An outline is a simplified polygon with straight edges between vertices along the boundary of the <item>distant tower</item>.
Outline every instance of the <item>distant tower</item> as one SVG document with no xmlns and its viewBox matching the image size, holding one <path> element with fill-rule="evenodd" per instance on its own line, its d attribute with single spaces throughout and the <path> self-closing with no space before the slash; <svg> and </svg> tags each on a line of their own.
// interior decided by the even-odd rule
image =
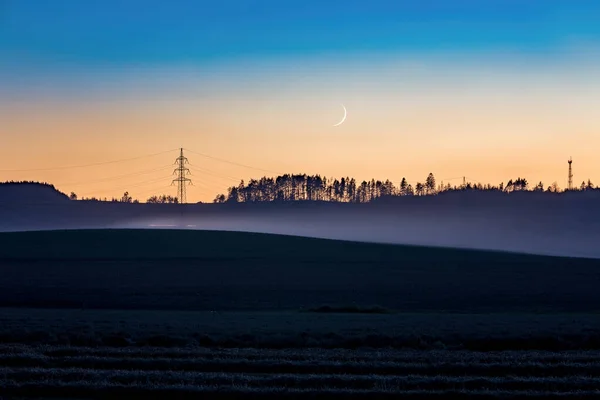
<svg viewBox="0 0 600 400">
<path fill-rule="evenodd" d="M 190 170 L 184 166 L 188 161 L 186 157 L 184 157 L 183 152 L 183 147 L 180 150 L 180 156 L 176 159 L 175 164 L 178 164 L 178 166 L 173 173 L 177 173 L 177 178 L 172 181 L 173 185 L 176 181 L 178 185 L 177 191 L 178 195 L 177 195 L 179 203 L 182 204 L 186 203 L 186 183 L 192 183 L 191 179 L 187 178 L 185 174 L 190 174 Z"/>
<path fill-rule="evenodd" d="M 571 157 L 568 161 L 569 168 L 568 173 L 568 189 L 569 191 L 573 190 L 573 183 L 572 164 L 572 159 Z"/>
</svg>

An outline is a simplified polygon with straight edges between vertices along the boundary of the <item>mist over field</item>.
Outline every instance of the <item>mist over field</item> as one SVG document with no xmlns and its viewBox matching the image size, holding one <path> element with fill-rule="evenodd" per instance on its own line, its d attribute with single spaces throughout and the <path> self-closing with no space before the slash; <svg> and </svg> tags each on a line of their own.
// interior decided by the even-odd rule
<svg viewBox="0 0 600 400">
<path fill-rule="evenodd" d="M 0 231 L 97 228 L 202 229 L 259 232 L 370 242 L 425 245 L 512 251 L 548 255 L 571 256 L 600 258 L 600 191 L 582 193 L 549 194 L 545 193 L 480 193 L 458 192 L 434 196 L 381 199 L 367 204 L 299 202 L 283 203 L 191 204 L 137 204 L 72 201 L 58 197 L 32 203 L 23 202 L 4 196 L 0 202 Z"/>
</svg>

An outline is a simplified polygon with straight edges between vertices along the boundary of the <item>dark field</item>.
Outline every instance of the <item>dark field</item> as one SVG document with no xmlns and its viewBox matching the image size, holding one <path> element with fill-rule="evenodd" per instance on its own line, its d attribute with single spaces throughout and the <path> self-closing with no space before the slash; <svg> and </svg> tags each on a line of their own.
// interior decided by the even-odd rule
<svg viewBox="0 0 600 400">
<path fill-rule="evenodd" d="M 408 398 L 451 397 L 550 397 L 589 398 L 600 395 L 600 297 L 600 260 L 550 257 L 494 252 L 359 243 L 247 233 L 161 230 L 92 230 L 14 233 L 0 233 L 0 395 L 9 398 L 157 398 L 242 395 L 258 397 L 391 397 L 400 394 Z"/>
<path fill-rule="evenodd" d="M 18 233 L 0 233 L 0 266 L 3 278 L 0 282 L 0 307 L 23 307 L 204 310 L 301 310 L 326 305 L 347 306 L 355 304 L 368 307 L 377 306 L 404 312 L 599 312 L 600 308 L 597 292 L 600 285 L 600 260 L 538 256 L 493 252 L 359 243 L 261 234 L 199 231 L 139 230 L 92 230 Z"/>
<path fill-rule="evenodd" d="M 171 349 L 157 348 L 131 349 L 42 346 L 37 347 L 3 346 L 0 350 L 0 358 L 4 367 L 0 368 L 0 379 L 5 395 L 55 396 L 83 398 L 179 398 L 197 398 L 208 395 L 212 398 L 229 398 L 233 395 L 260 398 L 331 398 L 417 398 L 433 398 L 457 396 L 471 398 L 565 398 L 592 398 L 599 395 L 600 352 L 576 352 L 556 354 L 547 352 L 530 352 L 526 354 L 515 352 L 486 353 L 462 351 L 409 351 L 287 350 L 271 351 L 248 349 Z"/>
</svg>

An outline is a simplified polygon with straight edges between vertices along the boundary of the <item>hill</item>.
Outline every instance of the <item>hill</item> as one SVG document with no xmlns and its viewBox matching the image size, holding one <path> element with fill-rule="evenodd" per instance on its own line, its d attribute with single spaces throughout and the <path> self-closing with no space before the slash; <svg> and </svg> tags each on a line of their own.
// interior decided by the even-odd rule
<svg viewBox="0 0 600 400">
<path fill-rule="evenodd" d="M 0 358 L 5 366 L 0 381 L 3 395 L 25 398 L 53 396 L 63 398 L 197 398 L 199 394 L 212 398 L 251 397 L 270 398 L 393 398 L 407 394 L 410 398 L 455 397 L 542 396 L 556 390 L 581 398 L 596 395 L 600 322 L 597 298 L 599 260 L 426 247 L 375 244 L 252 233 L 161 229 L 157 230 L 85 230 L 0 233 Z"/>
<path fill-rule="evenodd" d="M 0 182 L 0 204 L 16 204 L 25 203 L 48 204 L 63 203 L 70 200 L 67 195 L 59 191 L 52 185 L 47 183 L 31 182 Z"/>
<path fill-rule="evenodd" d="M 131 260 L 150 259 L 154 260 L 191 259 L 209 260 L 220 259 L 289 259 L 291 263 L 295 260 L 335 260 L 341 262 L 355 262 L 381 259 L 397 262 L 408 262 L 418 260 L 422 264 L 427 264 L 435 260 L 443 259 L 451 263 L 459 260 L 463 263 L 482 259 L 486 261 L 494 259 L 501 263 L 512 263 L 520 261 L 552 262 L 563 258 L 525 255 L 497 252 L 430 247 L 395 245 L 347 241 L 262 233 L 198 230 L 156 229 L 91 229 L 87 230 L 54 230 L 44 231 L 0 233 L 0 259 L 27 260 Z"/>
<path fill-rule="evenodd" d="M 377 305 L 385 309 L 408 311 L 507 312 L 524 311 L 547 312 L 600 312 L 596 301 L 600 260 L 590 259 L 540 256 L 482 251 L 363 243 L 250 233 L 182 230 L 76 230 L 36 232 L 0 233 L 0 306 L 73 307 L 133 309 L 222 310 L 294 310 L 329 305 L 367 307 Z"/>
<path fill-rule="evenodd" d="M 432 196 L 405 196 L 378 200 L 370 203 L 278 202 L 207 204 L 137 204 L 114 202 L 80 201 L 66 201 L 64 196 L 57 202 L 47 204 L 23 201 L 0 205 L 0 231 L 17 231 L 57 229 L 142 228 L 168 226 L 212 230 L 246 231 L 385 243 L 454 247 L 521 252 L 559 256 L 600 257 L 600 192 L 592 191 L 565 193 L 516 192 L 510 193 L 464 191 Z"/>
</svg>

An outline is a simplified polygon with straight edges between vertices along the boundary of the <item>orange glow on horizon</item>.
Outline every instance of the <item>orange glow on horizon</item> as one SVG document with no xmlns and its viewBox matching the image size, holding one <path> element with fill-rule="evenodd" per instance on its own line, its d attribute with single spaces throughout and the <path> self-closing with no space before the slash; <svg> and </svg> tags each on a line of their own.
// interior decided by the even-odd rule
<svg viewBox="0 0 600 400">
<path fill-rule="evenodd" d="M 576 185 L 589 178 L 599 184 L 600 159 L 595 155 L 600 147 L 600 121 L 596 116 L 600 103 L 600 73 L 586 69 L 574 70 L 564 67 L 537 74 L 490 67 L 482 74 L 468 73 L 479 65 L 460 68 L 455 66 L 442 73 L 428 63 L 425 72 L 401 72 L 395 75 L 392 63 L 385 73 L 362 67 L 345 74 L 324 67 L 314 76 L 299 73 L 295 80 L 285 74 L 247 78 L 240 74 L 212 77 L 205 87 L 201 77 L 162 74 L 164 80 L 154 86 L 147 76 L 128 89 L 115 84 L 107 92 L 86 96 L 85 91 L 69 96 L 32 90 L 18 100 L 0 97 L 1 137 L 0 170 L 38 169 L 88 164 L 140 156 L 182 148 L 258 168 L 254 169 L 228 164 L 189 152 L 185 154 L 191 162 L 194 185 L 188 188 L 188 202 L 209 201 L 241 180 L 276 174 L 267 172 L 320 174 L 329 177 L 351 176 L 357 179 L 391 179 L 396 186 L 404 176 L 409 182 L 424 181 L 429 171 L 434 173 L 438 182 L 450 177 L 466 176 L 484 183 L 498 184 L 520 176 L 527 178 L 532 185 L 542 180 L 547 187 L 555 180 L 564 189 L 567 177 L 567 159 L 572 156 Z M 52 182 L 61 191 L 88 197 L 120 197 L 125 190 L 141 201 L 155 194 L 175 194 L 177 186 L 170 186 L 177 150 L 168 153 L 126 162 L 81 168 L 19 172 L 0 171 L 0 180 L 31 180 Z M 348 108 L 347 121 L 335 128 L 342 115 L 341 102 Z M 457 180 L 444 183 L 460 184 Z"/>
</svg>

